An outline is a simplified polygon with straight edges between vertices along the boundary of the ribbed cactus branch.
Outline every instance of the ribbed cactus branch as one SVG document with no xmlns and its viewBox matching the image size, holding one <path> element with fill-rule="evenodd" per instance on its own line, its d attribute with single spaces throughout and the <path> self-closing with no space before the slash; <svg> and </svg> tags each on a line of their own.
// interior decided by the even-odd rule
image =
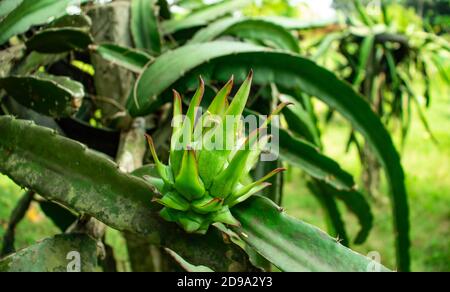
<svg viewBox="0 0 450 292">
<path fill-rule="evenodd" d="M 197 265 L 205 265 L 217 271 L 245 271 L 252 268 L 244 251 L 232 243 L 225 243 L 220 231 L 212 230 L 204 236 L 189 235 L 172 224 L 163 221 L 157 213 L 160 208 L 157 204 L 152 204 L 152 186 L 141 179 L 121 172 L 115 164 L 104 155 L 88 149 L 82 144 L 60 136 L 47 128 L 39 127 L 28 121 L 17 120 L 9 116 L 1 116 L 0 121 L 0 172 L 7 175 L 18 184 L 33 190 L 48 199 L 58 202 L 67 207 L 94 217 L 111 227 L 123 231 L 128 231 L 147 236 L 152 244 L 170 248 L 191 263 Z"/>
<path fill-rule="evenodd" d="M 17 102 L 40 113 L 53 117 L 67 117 L 72 115 L 77 112 L 81 105 L 84 94 L 84 88 L 81 83 L 74 81 L 67 77 L 53 76 L 48 74 L 40 73 L 33 76 L 12 76 L 0 79 L 0 88 L 4 89 L 8 95 L 14 98 Z"/>
</svg>

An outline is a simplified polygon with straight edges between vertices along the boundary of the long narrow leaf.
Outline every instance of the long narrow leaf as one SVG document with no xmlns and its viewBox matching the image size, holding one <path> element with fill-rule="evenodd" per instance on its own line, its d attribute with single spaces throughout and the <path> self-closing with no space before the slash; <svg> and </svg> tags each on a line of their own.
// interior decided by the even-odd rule
<svg viewBox="0 0 450 292">
<path fill-rule="evenodd" d="M 323 207 L 326 213 L 326 221 L 328 226 L 329 234 L 336 238 L 341 244 L 345 246 L 349 246 L 349 240 L 347 234 L 346 228 L 339 209 L 334 197 L 331 194 L 322 192 L 320 188 L 321 182 L 315 183 L 320 186 L 316 186 L 312 181 L 308 186 L 311 190 L 316 198 Z"/>
<path fill-rule="evenodd" d="M 31 51 L 36 51 L 42 53 L 53 54 L 57 54 L 75 50 L 79 50 L 79 51 L 87 49 L 94 41 L 91 35 L 83 28 L 51 28 L 40 31 L 26 42 L 27 49 Z"/>
<path fill-rule="evenodd" d="M 198 43 L 211 41 L 223 35 L 230 35 L 246 39 L 257 41 L 279 49 L 286 50 L 297 53 L 299 52 L 299 42 L 291 33 L 281 26 L 278 25 L 264 19 L 236 18 L 228 18 L 216 22 L 197 32 L 190 42 L 193 43 Z"/>
<path fill-rule="evenodd" d="M 16 8 L 23 0 L 4 0 L 0 1 L 0 19 L 8 14 Z"/>
<path fill-rule="evenodd" d="M 286 130 L 280 129 L 280 141 L 280 157 L 286 162 L 292 165 L 299 167 L 304 170 L 309 174 L 314 177 L 324 181 L 333 186 L 339 189 L 350 190 L 356 186 L 351 175 L 341 169 L 339 165 L 333 160 L 321 154 L 317 148 L 308 142 L 302 140 L 294 137 L 288 132 Z"/>
<path fill-rule="evenodd" d="M 106 60 L 112 63 L 120 66 L 137 73 L 141 73 L 145 67 L 149 62 L 153 60 L 151 56 L 141 51 L 136 50 L 129 48 L 123 47 L 113 44 L 100 44 L 102 45 L 91 46 L 92 50 Z"/>
<path fill-rule="evenodd" d="M 161 38 L 159 28 L 159 24 L 156 13 L 156 6 L 155 0 L 133 0 L 131 3 L 131 30 L 134 41 L 137 48 L 149 50 L 151 52 L 160 54 L 161 50 Z"/>
<path fill-rule="evenodd" d="M 162 29 L 165 34 L 171 34 L 180 30 L 186 29 L 198 26 L 202 26 L 214 20 L 216 20 L 220 17 L 233 12 L 243 7 L 252 1 L 246 0 L 227 0 L 216 4 L 210 5 L 203 9 L 201 9 L 190 14 L 186 17 L 182 19 L 173 19 L 162 23 Z"/>
<path fill-rule="evenodd" d="M 359 57 L 359 65 L 356 77 L 354 83 L 355 88 L 359 88 L 359 87 L 364 80 L 366 76 L 366 72 L 368 63 L 373 51 L 374 45 L 375 36 L 374 35 L 370 35 L 365 38 L 361 47 L 361 49 Z"/>
<path fill-rule="evenodd" d="M 65 14 L 65 10 L 66 8 L 72 0 L 23 0 L 23 2 L 9 14 L 5 18 L 0 21 L 0 45 L 4 44 L 8 39 L 17 34 L 24 33 L 32 26 L 46 23 L 51 17 L 59 16 Z"/>
<path fill-rule="evenodd" d="M 369 204 L 365 198 L 362 194 L 356 191 L 341 191 L 337 190 L 330 186 L 322 183 L 315 183 L 313 187 L 319 192 L 327 196 L 334 197 L 342 201 L 346 205 L 347 209 L 354 214 L 357 218 L 361 227 L 354 241 L 355 244 L 362 244 L 367 238 L 372 228 L 373 224 L 373 215 Z"/>
</svg>

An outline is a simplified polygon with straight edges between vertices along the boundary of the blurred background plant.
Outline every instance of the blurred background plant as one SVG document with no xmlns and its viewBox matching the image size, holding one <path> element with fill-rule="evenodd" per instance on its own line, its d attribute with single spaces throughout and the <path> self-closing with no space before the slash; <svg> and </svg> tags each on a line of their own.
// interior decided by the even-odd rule
<svg viewBox="0 0 450 292">
<path fill-rule="evenodd" d="M 419 118 L 434 143 L 438 143 L 432 132 L 432 126 L 428 123 L 424 110 L 430 106 L 433 94 L 430 76 L 437 72 L 444 81 L 449 82 L 450 78 L 448 74 L 449 44 L 445 39 L 437 36 L 429 24 L 429 19 L 424 20 L 411 8 L 387 1 L 369 2 L 364 6 L 360 0 L 348 3 L 343 7 L 347 12 L 345 20 L 346 24 L 343 30 L 339 30 L 331 34 L 326 34 L 310 47 L 310 53 L 312 58 L 322 64 L 331 68 L 351 84 L 368 99 L 376 113 L 382 118 L 385 125 L 394 132 L 399 128 L 402 149 L 409 133 L 412 117 L 412 106 L 416 109 Z M 380 167 L 372 151 L 365 145 L 359 141 L 352 130 L 348 139 L 348 148 L 353 143 L 357 148 L 364 167 L 363 184 L 371 196 L 376 197 L 380 186 Z M 327 115 L 327 119 L 332 118 L 332 109 Z"/>
</svg>

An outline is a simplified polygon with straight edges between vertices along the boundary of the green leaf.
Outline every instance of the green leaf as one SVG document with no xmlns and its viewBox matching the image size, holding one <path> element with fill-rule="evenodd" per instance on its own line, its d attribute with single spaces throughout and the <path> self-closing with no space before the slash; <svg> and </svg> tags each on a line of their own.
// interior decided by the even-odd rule
<svg viewBox="0 0 450 292">
<path fill-rule="evenodd" d="M 127 69 L 136 73 L 141 73 L 146 65 L 154 59 L 149 55 L 141 51 L 132 49 L 132 48 L 123 47 L 113 44 L 102 44 L 98 45 L 91 46 L 92 50 L 99 55 L 104 59 L 112 63 Z"/>
<path fill-rule="evenodd" d="M 350 190 L 354 188 L 355 184 L 352 176 L 340 168 L 340 166 L 333 160 L 321 154 L 315 146 L 306 141 L 293 137 L 287 130 L 280 129 L 280 155 L 281 159 L 290 164 L 299 167 L 313 177 L 326 182 L 338 189 L 343 190 Z"/>
<path fill-rule="evenodd" d="M 217 198 L 212 197 L 208 195 L 207 195 L 202 198 L 198 200 L 192 202 L 192 209 L 196 212 L 202 214 L 206 214 L 214 212 L 221 210 L 223 205 L 223 201 Z"/>
<path fill-rule="evenodd" d="M 53 64 L 63 59 L 67 56 L 67 53 L 57 54 L 43 54 L 36 52 L 32 52 L 25 57 L 16 67 L 13 74 L 20 75 L 28 75 L 36 72 L 41 67 Z"/>
<path fill-rule="evenodd" d="M 326 221 L 328 229 L 328 233 L 332 236 L 335 237 L 338 242 L 344 246 L 349 246 L 349 241 L 346 230 L 344 221 L 343 220 L 341 214 L 334 197 L 329 194 L 324 193 L 319 190 L 316 190 L 309 185 L 308 185 L 312 190 L 313 194 L 322 206 L 326 213 Z"/>
<path fill-rule="evenodd" d="M 372 20 L 368 14 L 360 1 L 361 0 L 353 0 L 354 7 L 355 7 L 359 17 L 360 17 L 360 20 L 366 25 L 370 27 L 372 27 L 374 24 Z"/>
<path fill-rule="evenodd" d="M 234 80 L 233 76 L 217 94 L 213 99 L 209 106 L 207 110 L 212 115 L 217 115 L 222 117 L 225 113 L 229 106 L 228 97 L 232 91 Z"/>
<path fill-rule="evenodd" d="M 295 99 L 291 97 L 285 95 L 281 95 L 279 99 L 283 102 L 289 102 L 293 104 L 283 109 L 283 115 L 289 127 L 290 131 L 302 137 L 318 147 L 322 147 L 322 143 L 320 139 L 320 134 L 315 122 L 308 111 Z"/>
<path fill-rule="evenodd" d="M 359 57 L 359 61 L 358 63 L 359 65 L 356 77 L 354 82 L 353 83 L 355 87 L 355 88 L 359 88 L 361 84 L 366 76 L 366 71 L 369 60 L 373 52 L 374 46 L 375 37 L 374 35 L 370 35 L 366 37 L 365 37 L 361 47 L 361 49 Z"/>
<path fill-rule="evenodd" d="M 189 201 L 196 200 L 202 198 L 205 193 L 205 188 L 200 178 L 199 174 L 197 161 L 194 150 L 185 150 L 183 156 L 181 165 L 180 170 L 176 178 L 174 187 Z"/>
<path fill-rule="evenodd" d="M 415 93 L 413 86 L 412 86 L 410 78 L 405 74 L 401 72 L 398 72 L 398 75 L 403 82 L 409 95 L 409 99 L 415 104 L 417 112 L 419 116 L 419 118 L 426 131 L 432 140 L 436 143 L 438 142 L 433 133 L 427 119 L 425 114 L 422 109 L 422 105 L 420 103 L 419 99 Z"/>
<path fill-rule="evenodd" d="M 438 71 L 442 79 L 448 84 L 450 83 L 450 77 L 449 70 L 446 69 L 444 65 L 446 61 L 444 61 L 446 60 L 437 54 L 432 54 L 431 57 L 431 59 L 433 63 Z"/>
<path fill-rule="evenodd" d="M 156 199 L 155 201 L 169 208 L 176 210 L 183 211 L 187 211 L 190 207 L 190 205 L 188 201 L 187 201 L 177 193 L 175 192 L 167 192 L 163 197 L 162 199 Z"/>
<path fill-rule="evenodd" d="M 196 83 L 196 76 L 202 75 L 211 79 L 226 82 L 233 73 L 242 80 L 251 67 L 255 72 L 254 83 L 262 86 L 275 83 L 281 91 L 296 89 L 300 89 L 307 94 L 318 98 L 343 115 L 365 138 L 374 150 L 385 170 L 391 190 L 390 196 L 394 218 L 394 223 L 398 264 L 399 269 L 404 271 L 409 270 L 409 249 L 410 245 L 409 234 L 409 210 L 404 181 L 404 175 L 399 156 L 389 134 L 368 103 L 346 83 L 340 80 L 332 73 L 309 60 L 296 55 L 273 51 L 264 48 L 242 43 L 217 41 L 209 43 L 189 45 L 163 55 L 144 71 L 136 85 L 136 96 L 128 100 L 128 108 L 132 116 L 145 115 L 158 108 L 161 103 L 165 102 L 170 88 L 176 88 L 181 91 L 194 87 Z M 151 88 L 148 84 L 154 84 Z"/>
<path fill-rule="evenodd" d="M 205 266 L 196 266 L 191 264 L 185 260 L 175 252 L 167 248 L 165 248 L 165 250 L 185 271 L 190 272 L 202 273 L 207 272 L 214 272 L 213 270 Z"/>
<path fill-rule="evenodd" d="M 190 43 L 199 43 L 211 41 L 225 35 L 230 35 L 245 39 L 261 42 L 271 47 L 298 53 L 300 49 L 299 47 L 298 40 L 288 31 L 282 27 L 269 21 L 262 19 L 236 18 L 227 18 L 215 22 L 205 28 L 200 30 L 195 34 Z"/>
<path fill-rule="evenodd" d="M 316 61 L 318 60 L 327 53 L 334 42 L 341 39 L 346 34 L 341 32 L 334 32 L 336 33 L 331 33 L 326 35 L 320 42 L 321 43 L 317 45 L 317 49 L 312 58 L 315 62 Z"/>
<path fill-rule="evenodd" d="M 235 189 L 239 181 L 243 175 L 245 170 L 245 166 L 248 158 L 250 154 L 251 150 L 247 148 L 245 149 L 239 149 L 232 159 L 229 164 L 220 174 L 215 177 L 211 186 L 210 191 L 214 196 L 224 199 L 226 199 L 229 194 Z"/>
<path fill-rule="evenodd" d="M 221 142 L 223 147 L 224 146 L 222 150 L 216 149 L 209 149 L 209 147 L 205 147 L 199 151 L 198 163 L 200 176 L 202 180 L 207 188 L 211 187 L 212 182 L 216 179 L 219 172 L 223 169 L 226 162 L 231 151 L 230 147 L 226 147 L 226 143 L 230 141 L 235 141 L 237 131 L 238 123 L 247 103 L 252 84 L 253 72 L 250 73 L 234 97 L 231 104 L 225 109 L 225 115 L 235 117 L 232 119 L 224 119 L 219 122 L 216 127 L 212 129 L 208 135 L 203 136 L 203 139 L 208 139 L 209 134 L 214 135 L 217 137 L 223 137 Z M 218 102 L 228 94 L 228 90 L 225 86 L 215 98 Z M 224 191 L 223 184 L 220 183 L 214 187 L 216 191 L 222 192 Z M 216 107 L 215 102 L 210 105 Z M 223 175 L 221 179 L 227 179 Z"/>
<path fill-rule="evenodd" d="M 93 43 L 94 41 L 91 35 L 82 28 L 50 28 L 41 31 L 36 34 L 26 42 L 27 49 L 30 51 L 36 51 L 41 53 L 56 54 L 74 50 L 78 50 L 79 51 L 87 49 L 89 45 Z"/>
<path fill-rule="evenodd" d="M 357 191 L 340 191 L 335 189 L 328 185 L 322 184 L 315 184 L 320 188 L 319 192 L 320 191 L 329 196 L 332 196 L 342 201 L 346 206 L 348 210 L 354 214 L 357 218 L 361 228 L 356 237 L 354 241 L 355 244 L 361 244 L 365 242 L 372 228 L 373 224 L 373 215 L 369 204 L 363 194 Z"/>
<path fill-rule="evenodd" d="M 52 17 L 57 17 L 64 14 L 68 4 L 73 0 L 23 0 L 21 4 L 9 14 L 4 19 L 0 21 L 0 45 L 1 45 L 8 41 L 12 36 L 26 32 L 31 26 L 44 24 Z"/>
<path fill-rule="evenodd" d="M 0 3 L 0 19 L 8 14 L 16 8 L 23 0 L 1 0 Z"/>
<path fill-rule="evenodd" d="M 372 228 L 373 221 L 373 217 L 370 206 L 364 196 L 360 193 L 356 191 L 340 191 L 322 182 L 316 180 L 308 182 L 308 187 L 316 197 L 324 206 L 326 208 L 332 224 L 333 236 L 337 236 L 341 240 L 343 245 L 348 246 L 349 241 L 348 241 L 344 225 L 341 219 L 339 210 L 334 200 L 335 198 L 343 201 L 349 211 L 353 213 L 357 218 L 361 227 L 354 241 L 355 244 L 361 244 L 365 242 Z"/>
<path fill-rule="evenodd" d="M 205 236 L 189 235 L 175 225 L 164 221 L 158 214 L 160 207 L 151 202 L 153 196 L 152 187 L 142 179 L 120 172 L 116 164 L 104 155 L 88 149 L 82 144 L 60 136 L 49 129 L 33 125 L 30 121 L 16 120 L 9 116 L 0 116 L 0 172 L 7 175 L 19 185 L 36 191 L 45 198 L 59 203 L 72 210 L 92 216 L 114 229 L 140 234 L 147 237 L 152 244 L 170 248 L 194 265 L 206 265 L 217 271 L 245 271 L 252 268 L 245 253 L 237 246 L 224 242 L 221 234 L 212 228 Z"/>
<path fill-rule="evenodd" d="M 23 105 L 45 115 L 56 117 L 65 117 L 70 116 L 77 112 L 81 105 L 84 94 L 84 90 L 83 85 L 66 77 L 54 76 L 46 74 L 39 74 L 39 75 L 23 77 L 19 76 L 13 76 L 0 79 L 0 88 L 3 88 L 10 96 Z"/>
<path fill-rule="evenodd" d="M 263 51 L 267 49 L 248 44 L 229 42 L 211 42 L 213 43 L 197 44 L 184 46 L 176 50 L 167 52 L 156 59 L 141 75 L 136 83 L 133 98 L 128 99 L 127 108 L 132 116 L 140 116 L 148 114 L 157 109 L 165 101 L 157 97 L 170 87 L 188 71 L 204 63 L 210 59 L 242 52 Z M 148 84 L 153 84 L 153 86 L 148 86 Z"/>
<path fill-rule="evenodd" d="M 233 12 L 242 8 L 252 1 L 246 0 L 229 0 L 227 1 L 223 1 L 216 4 L 209 5 L 205 8 L 191 13 L 186 17 L 182 19 L 173 19 L 162 23 L 162 29 L 165 34 L 172 34 L 180 30 L 206 25 L 208 23 L 214 20 L 216 20 L 220 17 Z"/>
<path fill-rule="evenodd" d="M 65 27 L 74 28 L 84 28 L 88 32 L 92 24 L 92 21 L 87 15 L 83 14 L 76 14 L 74 15 L 65 15 L 52 21 L 47 27 L 48 28 L 61 28 Z"/>
<path fill-rule="evenodd" d="M 337 272 L 350 271 L 357 271 L 364 272 L 369 270 L 374 264 L 370 259 L 356 253 L 338 243 L 332 238 L 317 228 L 288 216 L 283 210 L 268 199 L 256 196 L 233 208 L 233 215 L 241 222 L 242 227 L 234 229 L 239 236 L 256 251 L 283 271 L 333 271 Z M 385 267 L 379 265 L 380 271 L 389 271 Z"/>
<path fill-rule="evenodd" d="M 156 13 L 155 0 L 133 0 L 131 3 L 131 30 L 134 41 L 136 48 L 149 50 L 150 52 L 159 54 L 161 51 L 161 38 L 158 25 L 159 25 Z"/>
<path fill-rule="evenodd" d="M 0 272 L 63 272 L 74 271 L 70 263 L 75 260 L 74 256 L 80 255 L 80 272 L 92 272 L 96 271 L 97 265 L 97 245 L 96 241 L 87 235 L 79 234 L 66 234 L 62 235 L 56 235 L 55 237 L 46 239 L 36 244 L 21 250 L 5 258 L 0 261 Z M 74 251 L 79 254 L 73 254 Z"/>
</svg>

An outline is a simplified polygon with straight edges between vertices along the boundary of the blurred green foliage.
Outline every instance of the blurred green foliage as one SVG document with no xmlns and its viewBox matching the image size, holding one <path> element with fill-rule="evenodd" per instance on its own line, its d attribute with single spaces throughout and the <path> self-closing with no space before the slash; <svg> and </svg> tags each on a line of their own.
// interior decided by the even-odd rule
<svg viewBox="0 0 450 292">
<path fill-rule="evenodd" d="M 427 132 L 417 118 L 417 112 L 413 111 L 413 118 L 411 134 L 403 151 L 403 163 L 406 170 L 407 186 L 410 201 L 411 217 L 411 241 L 412 271 L 450 271 L 450 194 L 450 134 L 448 130 L 450 125 L 450 111 L 449 102 L 450 90 L 448 84 L 434 76 L 430 76 L 431 81 L 438 84 L 435 94 L 436 97 L 426 114 L 439 144 L 433 144 Z M 284 206 L 289 213 L 319 227 L 326 231 L 323 210 L 304 184 L 302 179 L 297 179 L 301 174 L 299 170 L 291 169 L 285 191 Z M 389 204 L 385 198 L 372 204 L 375 221 L 373 229 L 366 243 L 361 246 L 354 246 L 355 250 L 363 254 L 367 254 L 372 251 L 380 252 L 382 263 L 391 268 L 395 268 L 395 255 L 392 245 L 392 217 L 389 211 Z M 355 147 L 347 153 L 342 143 L 349 131 L 349 125 L 337 115 L 323 131 L 323 136 L 326 154 L 337 159 L 342 166 L 353 173 L 362 173 Z M 356 234 L 358 227 L 356 220 L 347 212 L 342 212 L 350 235 Z M 386 182 L 383 182 L 382 192 L 387 193 Z M 339 202 L 339 208 L 344 211 L 346 207 Z M 401 141 L 397 140 L 397 146 Z"/>
</svg>

